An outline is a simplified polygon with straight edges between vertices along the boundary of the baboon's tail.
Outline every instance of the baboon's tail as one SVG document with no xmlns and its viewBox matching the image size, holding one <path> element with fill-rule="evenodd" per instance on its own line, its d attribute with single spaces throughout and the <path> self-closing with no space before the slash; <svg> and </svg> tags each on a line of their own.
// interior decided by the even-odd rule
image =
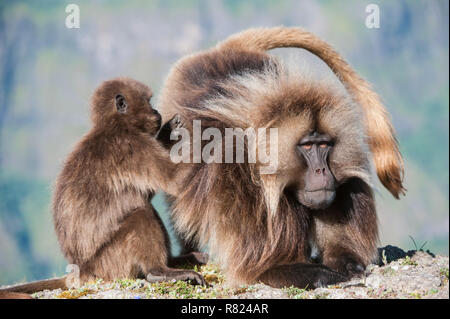
<svg viewBox="0 0 450 319">
<path fill-rule="evenodd" d="M 262 28 L 250 29 L 234 35 L 217 45 L 219 49 L 224 48 L 263 51 L 284 47 L 293 47 L 302 48 L 311 52 L 323 60 L 332 70 L 344 85 L 353 97 L 365 110 L 368 141 L 374 160 L 378 176 L 383 185 L 390 191 L 395 198 L 399 198 L 399 194 L 404 194 L 405 189 L 402 184 L 404 171 L 402 158 L 395 135 L 394 130 L 386 110 L 377 94 L 371 90 L 370 85 L 353 70 L 332 47 L 311 33 L 298 28 L 274 27 L 276 28 Z"/>
<path fill-rule="evenodd" d="M 44 290 L 62 289 L 67 289 L 66 281 L 67 275 L 62 277 L 54 278 L 50 279 L 37 281 L 24 284 L 15 285 L 7 288 L 0 289 L 0 299 L 28 299 L 32 297 L 29 294 Z"/>
</svg>

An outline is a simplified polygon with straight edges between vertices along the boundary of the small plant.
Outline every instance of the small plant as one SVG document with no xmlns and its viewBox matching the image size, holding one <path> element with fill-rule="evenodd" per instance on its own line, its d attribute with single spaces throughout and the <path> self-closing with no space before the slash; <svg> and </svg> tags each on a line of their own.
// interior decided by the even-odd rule
<svg viewBox="0 0 450 319">
<path fill-rule="evenodd" d="M 325 292 L 317 294 L 313 297 L 316 299 L 327 299 L 330 294 L 331 293 Z"/>
<path fill-rule="evenodd" d="M 72 289 L 61 292 L 60 294 L 56 296 L 56 298 L 65 299 L 77 299 L 81 297 L 82 297 L 94 292 L 92 290 L 84 288 L 79 288 L 81 289 Z"/>
<path fill-rule="evenodd" d="M 384 265 L 387 265 L 388 263 L 385 250 L 383 248 L 382 253 L 382 261 Z"/>
<path fill-rule="evenodd" d="M 217 266 L 212 264 L 208 264 L 198 267 L 194 267 L 194 270 L 202 274 L 207 281 L 212 286 L 206 287 L 193 285 L 189 282 L 183 281 L 177 281 L 153 283 L 149 284 L 144 288 L 145 296 L 147 298 L 165 298 L 188 299 L 224 298 L 229 298 L 230 296 L 237 295 L 247 292 L 252 291 L 252 286 L 244 286 L 233 288 L 224 287 L 220 285 L 225 281 L 224 277 Z"/>
<path fill-rule="evenodd" d="M 449 268 L 441 268 L 440 271 L 440 275 L 446 277 L 448 280 L 449 278 Z"/>
<path fill-rule="evenodd" d="M 225 279 L 219 268 L 216 265 L 212 264 L 202 265 L 198 270 L 197 265 L 194 269 L 194 271 L 200 272 L 204 277 L 206 281 L 210 284 L 223 284 L 225 280 Z"/>
<path fill-rule="evenodd" d="M 437 289 L 429 289 L 431 290 L 427 293 L 431 295 L 434 294 L 438 293 L 440 291 Z"/>
<path fill-rule="evenodd" d="M 407 257 L 401 262 L 401 265 L 407 265 L 416 266 L 418 265 L 417 262 L 413 261 L 409 256 L 405 256 Z"/>
<path fill-rule="evenodd" d="M 423 249 L 427 243 L 427 241 L 426 241 L 421 245 L 419 249 L 417 247 L 419 246 L 417 246 L 415 241 L 413 237 L 409 235 L 408 235 L 413 242 L 416 251 L 423 251 Z"/>
<path fill-rule="evenodd" d="M 123 279 L 119 279 L 114 282 L 122 289 L 130 287 L 136 284 L 136 280 L 132 279 L 124 278 Z"/>
<path fill-rule="evenodd" d="M 303 299 L 304 296 L 303 295 L 306 291 L 306 289 L 303 289 L 292 286 L 288 287 L 282 289 L 285 291 L 289 298 L 298 299 Z"/>
<path fill-rule="evenodd" d="M 422 297 L 420 293 L 416 292 L 412 293 L 409 293 L 409 295 L 415 299 L 421 299 Z"/>
<path fill-rule="evenodd" d="M 197 298 L 199 297 L 197 292 L 196 287 L 184 281 L 178 281 L 173 282 L 169 282 L 151 283 L 148 290 L 154 294 L 161 295 L 166 295 L 170 298 L 178 298 L 182 299 L 191 298 Z"/>
</svg>

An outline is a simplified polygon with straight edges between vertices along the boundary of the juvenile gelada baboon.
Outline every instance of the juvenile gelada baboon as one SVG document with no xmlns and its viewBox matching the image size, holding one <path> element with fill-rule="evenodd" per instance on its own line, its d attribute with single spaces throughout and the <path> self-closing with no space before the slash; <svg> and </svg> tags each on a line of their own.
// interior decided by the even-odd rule
<svg viewBox="0 0 450 319">
<path fill-rule="evenodd" d="M 172 179 L 176 174 L 176 168 L 169 158 L 169 153 L 155 137 L 161 125 L 161 115 L 149 104 L 152 93 L 149 87 L 137 81 L 127 78 L 118 78 L 102 83 L 92 97 L 92 128 L 77 145 L 74 150 L 68 157 L 56 183 L 53 201 L 53 216 L 56 233 L 63 253 L 69 263 L 79 266 L 80 284 L 92 279 L 101 278 L 107 281 L 119 278 L 130 278 L 145 277 L 148 281 L 183 280 L 190 280 L 198 284 L 205 284 L 203 277 L 194 271 L 181 269 L 170 268 L 169 265 L 195 260 L 195 256 L 183 256 L 176 258 L 170 256 L 168 235 L 159 217 L 149 201 L 156 190 L 163 189 L 170 193 Z M 61 278 L 13 287 L 9 290 L 27 293 L 50 288 L 64 288 L 73 284 L 64 277 Z M 179 124 L 176 116 L 164 129 L 169 129 Z M 78 278 L 69 278 L 73 281 Z"/>
<path fill-rule="evenodd" d="M 179 164 L 179 195 L 172 197 L 172 217 L 176 228 L 186 239 L 209 248 L 209 252 L 221 266 L 230 280 L 240 284 L 260 281 L 275 287 L 292 286 L 313 288 L 345 280 L 356 274 L 360 274 L 376 257 L 378 236 L 377 221 L 373 195 L 370 185 L 369 157 L 371 152 L 380 182 L 397 198 L 402 192 L 403 162 L 387 112 L 376 94 L 329 45 L 312 34 L 297 28 L 276 27 L 252 29 L 236 34 L 209 50 L 185 57 L 175 64 L 168 77 L 159 100 L 161 114 L 164 121 L 178 114 L 192 134 L 192 120 L 201 120 L 202 130 L 210 127 L 223 128 L 278 128 L 278 166 L 274 174 L 260 174 L 261 163 L 220 163 Z M 280 47 L 296 47 L 308 50 L 323 60 L 337 76 L 346 89 L 340 89 L 305 78 L 284 65 L 275 57 L 268 54 L 267 50 Z"/>
</svg>

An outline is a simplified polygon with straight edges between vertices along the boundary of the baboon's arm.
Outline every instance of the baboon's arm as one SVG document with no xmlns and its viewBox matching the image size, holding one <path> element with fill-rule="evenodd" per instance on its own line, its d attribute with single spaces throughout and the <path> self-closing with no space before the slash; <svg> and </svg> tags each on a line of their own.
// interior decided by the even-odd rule
<svg viewBox="0 0 450 319">
<path fill-rule="evenodd" d="M 107 186 L 116 193 L 120 194 L 127 189 L 136 189 L 144 194 L 161 190 L 166 191 L 170 190 L 172 181 L 174 180 L 178 168 L 176 164 L 170 160 L 169 150 L 163 147 L 160 142 L 153 137 L 142 134 L 129 142 L 124 146 L 120 144 L 120 148 L 114 158 L 115 163 L 110 166 L 109 175 L 107 179 Z M 104 165 L 101 161 L 98 165 Z"/>
</svg>

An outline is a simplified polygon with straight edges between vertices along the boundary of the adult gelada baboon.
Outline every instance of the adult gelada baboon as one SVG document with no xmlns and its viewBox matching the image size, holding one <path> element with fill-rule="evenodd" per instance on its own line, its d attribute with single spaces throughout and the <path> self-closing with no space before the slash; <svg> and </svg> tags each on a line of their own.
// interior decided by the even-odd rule
<svg viewBox="0 0 450 319">
<path fill-rule="evenodd" d="M 207 164 L 178 164 L 184 168 L 179 173 L 179 194 L 172 198 L 172 217 L 176 228 L 186 239 L 208 247 L 211 254 L 224 270 L 229 279 L 236 283 L 249 283 L 261 281 L 276 287 L 287 286 L 316 287 L 348 279 L 355 274 L 361 273 L 370 262 L 374 261 L 378 237 L 377 220 L 373 196 L 369 180 L 369 157 L 371 152 L 380 182 L 397 198 L 402 193 L 403 163 L 387 112 L 376 94 L 329 45 L 310 33 L 297 28 L 276 27 L 251 29 L 232 36 L 212 49 L 185 57 L 175 64 L 168 77 L 159 100 L 159 109 L 165 121 L 179 113 L 187 129 L 192 130 L 192 120 L 201 120 L 202 128 L 215 127 L 222 131 L 226 128 L 278 128 L 278 167 L 273 174 L 260 174 L 261 163 Z M 308 50 L 323 60 L 339 78 L 346 90 L 311 81 L 286 67 L 276 58 L 265 52 L 278 47 L 296 47 Z"/>
<path fill-rule="evenodd" d="M 0 297 L 9 291 L 30 293 L 44 289 L 65 288 L 74 284 L 78 278 L 81 284 L 89 280 L 101 278 L 107 281 L 119 278 L 130 278 L 145 277 L 148 281 L 183 280 L 190 280 L 198 284 L 205 284 L 204 277 L 192 270 L 176 269 L 168 266 L 196 260 L 197 255 L 174 257 L 170 256 L 168 235 L 159 217 L 149 201 L 156 190 L 163 189 L 170 193 L 172 179 L 176 174 L 176 168 L 169 158 L 169 153 L 155 137 L 161 126 L 161 115 L 149 104 L 152 93 L 149 87 L 137 81 L 127 78 L 117 78 L 101 84 L 94 94 L 92 100 L 92 128 L 77 145 L 68 157 L 56 183 L 53 201 L 53 217 L 57 236 L 64 255 L 70 264 L 79 266 L 79 278 L 69 277 L 70 283 L 65 277 L 17 286 L 0 291 Z M 176 117 L 163 128 L 167 130 L 180 124 Z M 8 297 L 19 297 L 16 293 Z"/>
</svg>

